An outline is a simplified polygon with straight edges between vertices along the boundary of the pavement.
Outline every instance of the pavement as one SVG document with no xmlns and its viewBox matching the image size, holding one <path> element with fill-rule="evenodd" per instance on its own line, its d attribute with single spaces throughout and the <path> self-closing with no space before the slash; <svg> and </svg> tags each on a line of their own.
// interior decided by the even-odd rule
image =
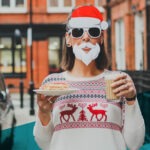
<svg viewBox="0 0 150 150">
<path fill-rule="evenodd" d="M 11 98 L 14 108 L 14 112 L 13 110 L 10 112 L 8 114 L 5 118 L 5 119 L 2 124 L 2 129 L 6 129 L 11 128 L 12 120 L 12 116 L 14 113 L 16 120 L 16 125 L 14 126 L 18 126 L 23 125 L 28 123 L 33 122 L 35 121 L 37 112 L 36 95 L 34 97 L 34 109 L 35 113 L 34 115 L 30 115 L 30 95 L 26 93 L 24 93 L 23 98 L 23 108 L 20 107 L 20 94 L 18 93 L 11 93 Z"/>
</svg>

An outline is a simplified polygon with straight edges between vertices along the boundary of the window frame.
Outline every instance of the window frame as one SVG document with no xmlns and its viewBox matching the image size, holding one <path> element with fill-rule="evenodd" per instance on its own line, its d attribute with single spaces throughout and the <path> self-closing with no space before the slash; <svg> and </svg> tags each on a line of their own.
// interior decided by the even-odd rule
<svg viewBox="0 0 150 150">
<path fill-rule="evenodd" d="M 27 11 L 27 0 L 24 0 L 24 7 L 16 7 L 15 4 L 17 0 L 13 0 L 15 1 L 10 0 L 10 7 L 3 7 L 2 4 L 2 0 L 0 0 L 0 13 L 26 13 Z"/>
<path fill-rule="evenodd" d="M 18 48 L 16 47 L 18 46 L 13 43 L 14 40 L 13 37 L 8 36 L 10 37 L 1 36 L 0 38 L 7 38 L 10 42 L 10 47 L 6 50 L 8 51 L 12 54 L 10 54 L 11 62 L 10 61 L 11 65 L 10 66 L 12 70 L 9 72 L 10 71 L 6 72 L 8 71 L 5 72 L 3 69 L 3 68 L 0 67 L 0 71 L 7 76 L 13 76 L 20 77 L 21 73 L 24 75 L 22 76 L 25 76 L 27 72 L 27 61 L 26 46 L 26 40 L 23 36 L 22 39 L 22 47 Z M 26 62 L 25 67 L 25 72 L 23 69 L 23 64 L 21 69 L 21 64 L 19 63 L 23 63 L 24 60 Z M 20 48 L 22 48 L 22 62 L 20 62 L 20 55 L 21 53 L 19 51 Z M 4 48 L 1 46 L 0 53 L 5 49 L 6 48 Z M 23 59 L 23 54 L 26 54 L 24 56 L 26 57 L 24 58 Z M 19 56 L 19 58 L 17 58 L 17 53 Z M 17 67 L 19 68 L 19 71 L 17 71 Z M 18 64 L 20 65 L 17 66 L 17 62 L 19 62 Z M 1 43 L 0 45 L 2 45 L 4 44 Z M 4 65 L 1 63 L 0 61 L 1 65 Z M 22 72 L 21 71 L 22 68 Z"/>
<path fill-rule="evenodd" d="M 128 69 L 126 67 L 126 58 L 125 43 L 125 23 L 123 18 L 120 18 L 114 22 L 115 24 L 114 23 L 115 33 L 115 53 L 116 61 L 115 59 L 116 67 L 119 70 L 124 70 Z"/>
<path fill-rule="evenodd" d="M 62 54 L 63 44 L 63 40 L 64 40 L 62 36 L 51 36 L 49 37 L 48 38 L 48 50 L 49 56 L 48 54 L 48 59 L 49 65 L 48 63 L 49 67 L 49 73 L 56 73 L 61 72 L 60 61 L 61 63 Z M 52 70 L 51 65 L 52 65 L 50 61 L 51 60 L 50 57 L 50 53 L 51 49 L 49 48 L 50 44 L 50 38 L 58 38 L 59 40 L 59 48 L 57 50 L 59 59 L 58 62 L 59 60 L 58 64 L 59 62 L 59 67 L 54 69 L 56 69 L 56 71 Z"/>
<path fill-rule="evenodd" d="M 135 70 L 139 70 L 140 71 L 144 70 L 144 34 L 143 36 L 144 32 L 144 18 L 142 13 L 136 13 L 134 19 L 134 27 L 135 25 L 134 32 L 135 40 L 134 44 L 135 48 Z"/>
<path fill-rule="evenodd" d="M 105 12 L 105 9 L 101 6 L 98 5 L 98 0 L 95 0 L 95 5 L 97 8 L 97 10 L 98 8 L 100 12 L 103 13 Z"/>
<path fill-rule="evenodd" d="M 72 2 L 72 6 L 70 7 L 64 7 L 63 5 L 65 0 L 58 0 L 58 7 L 51 7 L 50 4 L 50 0 L 47 0 L 47 12 L 50 13 L 69 13 L 75 6 L 75 0 L 71 0 Z"/>
</svg>

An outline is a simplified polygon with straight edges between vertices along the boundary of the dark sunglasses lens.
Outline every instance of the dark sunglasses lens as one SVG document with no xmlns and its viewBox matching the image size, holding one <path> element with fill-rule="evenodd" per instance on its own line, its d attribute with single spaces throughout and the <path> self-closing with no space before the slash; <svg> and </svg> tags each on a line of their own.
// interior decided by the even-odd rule
<svg viewBox="0 0 150 150">
<path fill-rule="evenodd" d="M 100 29 L 98 28 L 90 28 L 89 30 L 89 34 L 93 37 L 98 37 L 100 34 Z"/>
<path fill-rule="evenodd" d="M 72 30 L 72 35 L 73 37 L 77 37 L 77 38 L 82 36 L 83 34 L 83 29 L 81 28 L 76 28 Z"/>
</svg>

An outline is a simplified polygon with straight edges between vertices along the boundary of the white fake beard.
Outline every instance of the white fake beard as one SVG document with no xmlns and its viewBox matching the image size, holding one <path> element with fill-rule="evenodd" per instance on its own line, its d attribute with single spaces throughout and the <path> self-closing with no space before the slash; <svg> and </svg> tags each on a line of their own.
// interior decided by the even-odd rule
<svg viewBox="0 0 150 150">
<path fill-rule="evenodd" d="M 74 45 L 73 48 L 73 52 L 76 58 L 82 61 L 85 65 L 89 65 L 91 62 L 97 58 L 100 52 L 100 48 L 99 44 L 96 43 L 96 45 L 94 45 L 89 42 L 85 43 L 81 43 L 80 45 Z M 90 51 L 86 53 L 83 49 L 84 48 L 90 48 Z"/>
</svg>

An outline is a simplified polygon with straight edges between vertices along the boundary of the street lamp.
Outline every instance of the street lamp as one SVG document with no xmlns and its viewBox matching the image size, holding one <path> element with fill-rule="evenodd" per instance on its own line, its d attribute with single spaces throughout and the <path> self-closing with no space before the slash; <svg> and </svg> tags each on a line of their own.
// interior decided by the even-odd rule
<svg viewBox="0 0 150 150">
<path fill-rule="evenodd" d="M 20 83 L 19 87 L 20 93 L 20 107 L 23 108 L 23 91 L 24 87 L 23 82 L 23 78 L 22 63 L 22 41 L 21 36 L 22 38 L 21 33 L 19 29 L 15 29 L 14 34 L 14 39 L 15 49 L 19 49 L 20 59 Z"/>
<path fill-rule="evenodd" d="M 107 8 L 106 6 L 107 13 L 107 17 L 109 28 L 108 26 L 107 32 L 108 36 L 107 37 L 107 47 L 109 55 L 112 57 L 112 53 L 111 48 L 112 50 L 111 46 L 112 48 L 111 43 L 111 26 L 110 28 L 111 22 L 111 8 L 109 4 L 110 2 L 110 0 L 107 0 Z M 112 68 L 110 65 L 109 67 L 110 71 Z"/>
<path fill-rule="evenodd" d="M 29 82 L 30 87 L 29 91 L 30 95 L 30 115 L 34 115 L 35 114 L 34 105 L 34 91 L 33 93 L 34 88 L 33 73 L 33 54 L 32 39 L 32 0 L 30 0 L 30 12 L 29 17 L 30 17 L 29 19 L 30 23 L 29 21 L 28 35 L 27 33 L 28 37 L 28 45 L 30 48 L 30 84 Z"/>
</svg>

